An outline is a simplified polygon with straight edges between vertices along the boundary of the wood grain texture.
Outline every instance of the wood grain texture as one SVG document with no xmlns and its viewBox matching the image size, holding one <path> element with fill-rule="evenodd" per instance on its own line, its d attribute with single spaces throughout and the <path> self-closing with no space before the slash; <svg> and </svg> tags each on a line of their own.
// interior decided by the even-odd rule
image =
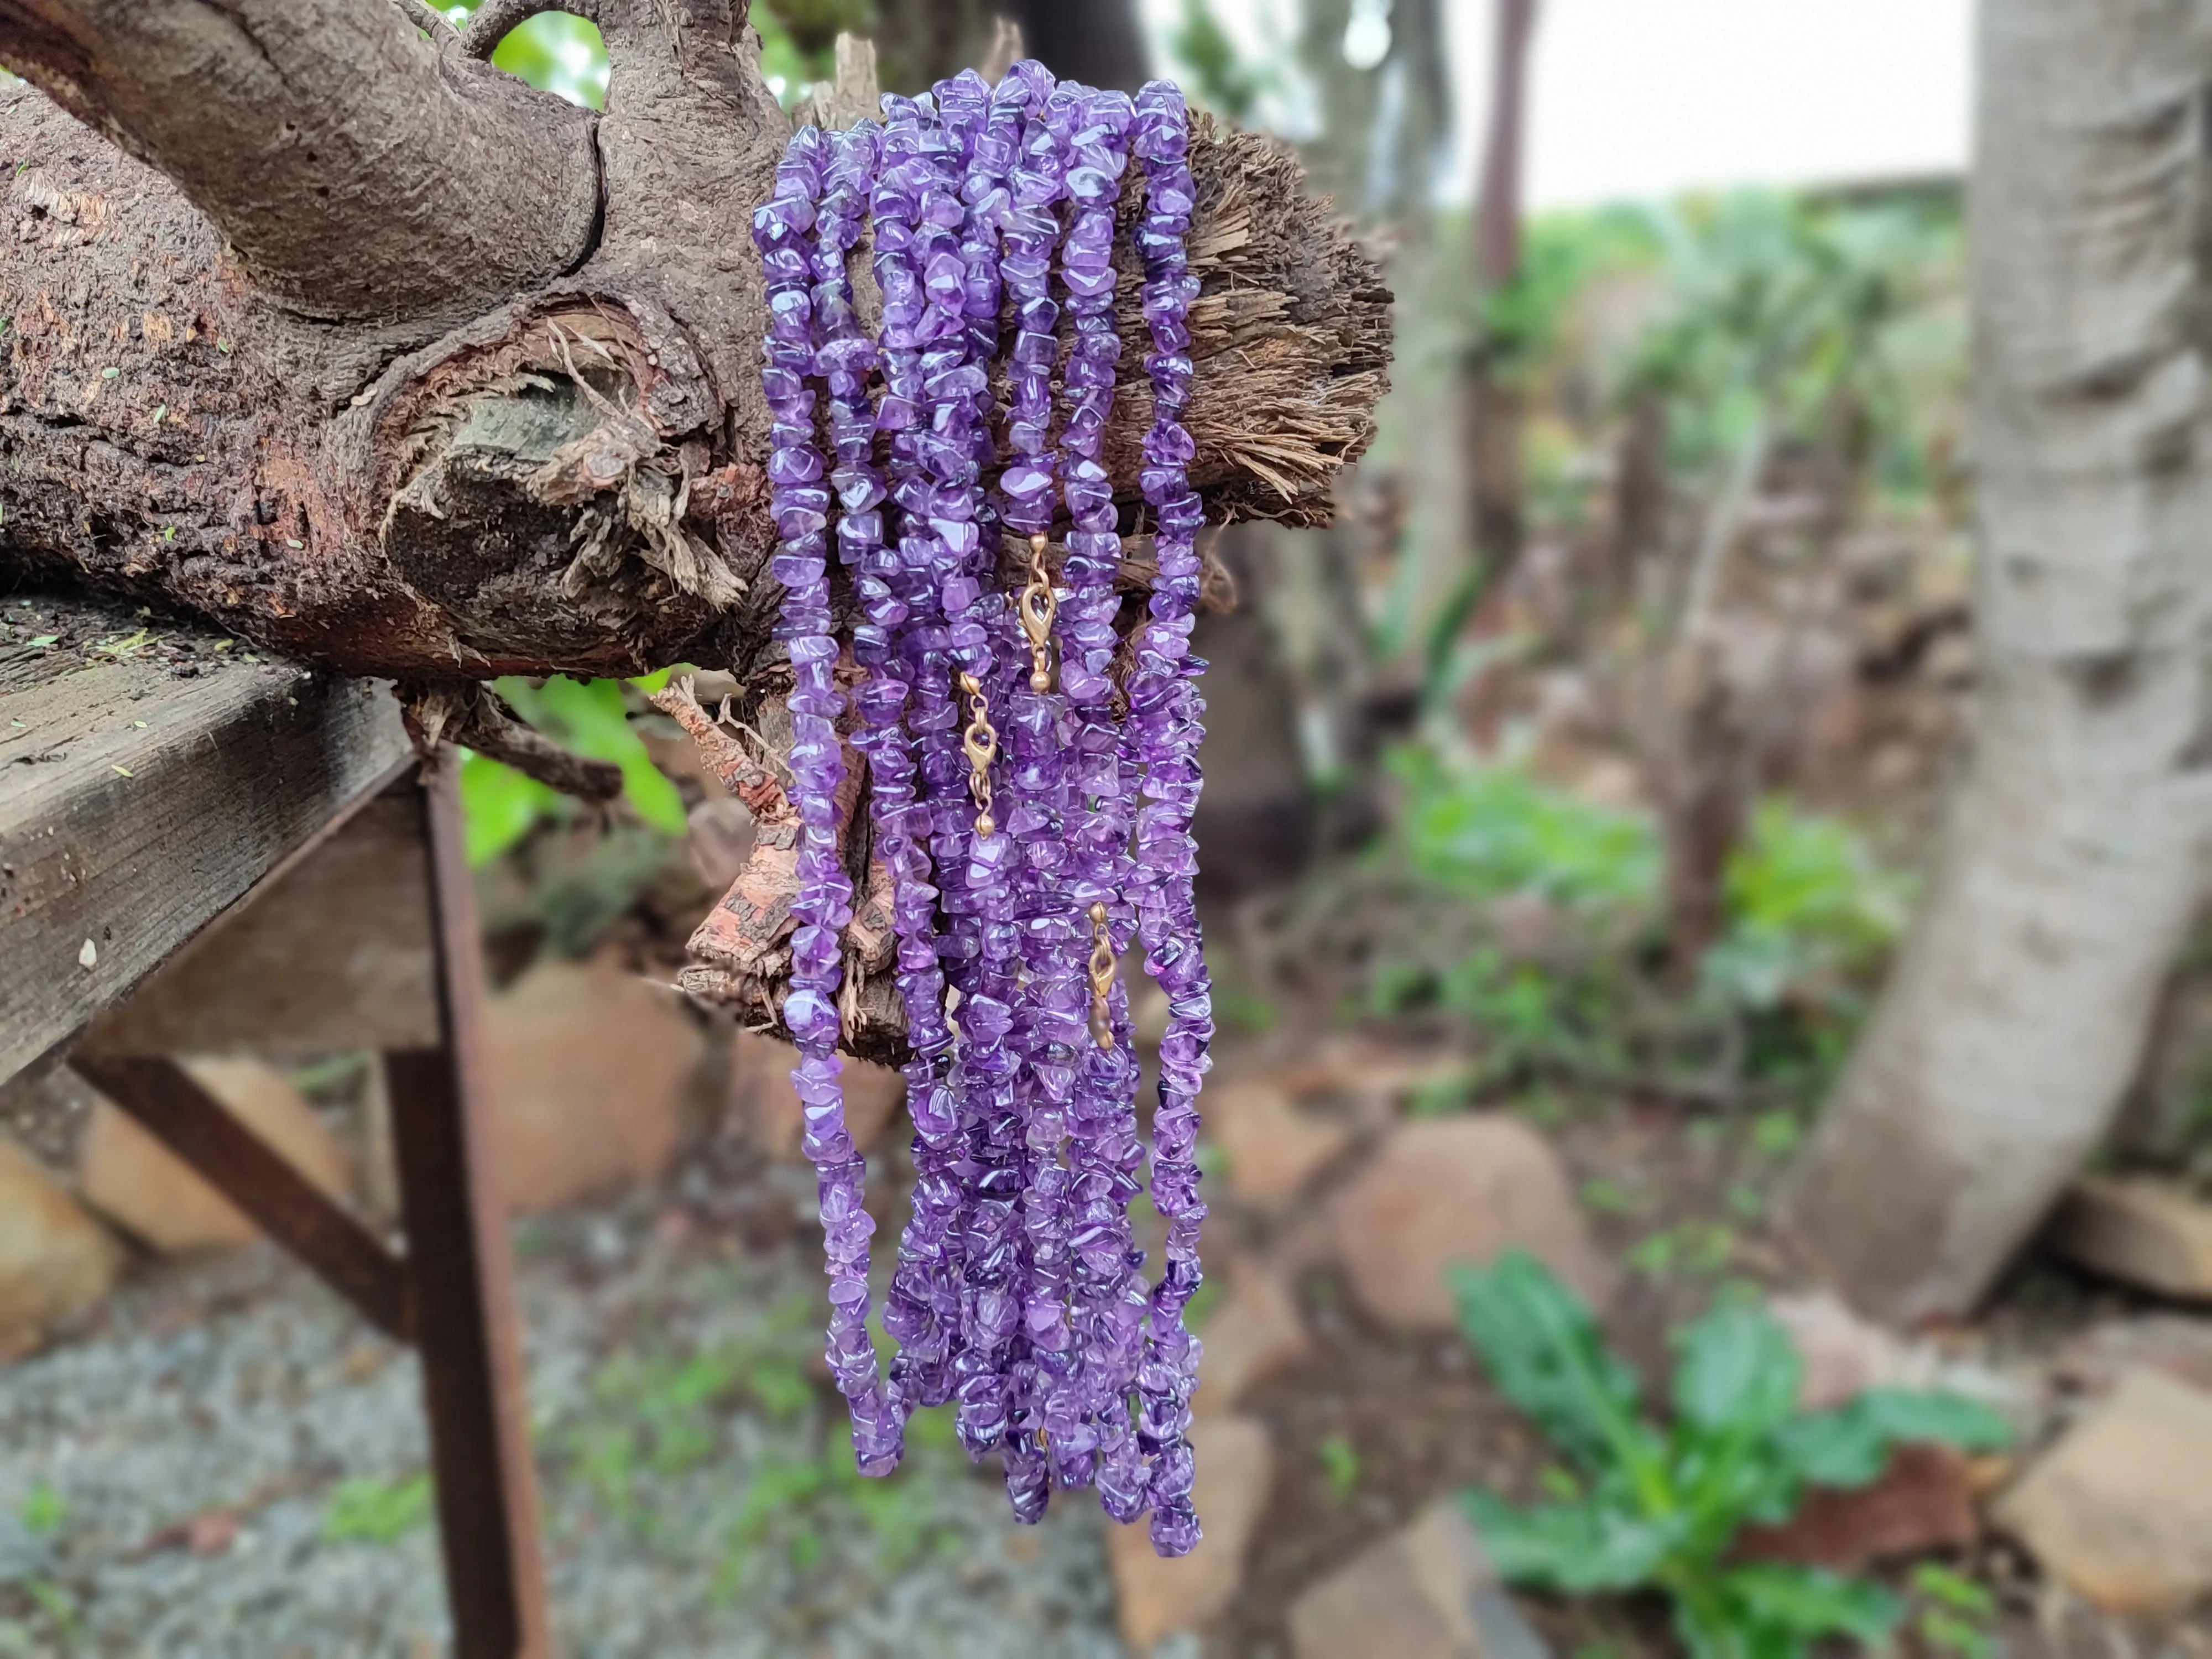
<svg viewBox="0 0 2212 1659">
<path fill-rule="evenodd" d="M 192 678 L 179 678 L 175 663 L 94 648 L 0 655 L 0 1080 L 14 1075 L 123 998 L 197 933 L 240 900 L 283 859 L 384 781 L 411 753 L 393 699 L 379 685 L 230 655 L 195 661 Z"/>
<path fill-rule="evenodd" d="M 370 802 L 296 865 L 275 875 L 233 915 L 212 926 L 184 946 L 127 1000 L 94 1022 L 76 1048 L 82 1054 L 206 1054 L 246 1052 L 276 1060 L 302 1060 L 346 1050 L 433 1048 L 441 1041 L 429 920 L 428 872 L 412 781 L 408 779 Z"/>
</svg>

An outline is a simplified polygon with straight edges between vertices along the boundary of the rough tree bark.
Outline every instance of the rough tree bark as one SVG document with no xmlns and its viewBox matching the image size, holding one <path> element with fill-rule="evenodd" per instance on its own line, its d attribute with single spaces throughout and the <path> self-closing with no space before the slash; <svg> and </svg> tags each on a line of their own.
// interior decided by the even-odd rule
<svg viewBox="0 0 2212 1659">
<path fill-rule="evenodd" d="M 270 648 L 347 672 L 400 679 L 420 737 L 458 736 L 527 765 L 532 746 L 470 683 L 506 673 L 634 673 L 684 659 L 732 668 L 745 688 L 739 713 L 773 741 L 780 679 L 764 470 L 768 417 L 757 383 L 763 312 L 749 225 L 792 129 L 763 81 L 743 0 L 556 0 L 599 22 L 613 70 L 604 116 L 537 94 L 483 62 L 538 0 L 488 0 L 465 38 L 401 0 L 0 0 L 0 60 L 33 82 L 0 92 L 0 570 L 15 580 L 59 577 L 199 613 Z M 1334 473 L 1366 446 L 1386 378 L 1389 297 L 1372 260 L 1304 195 L 1288 151 L 1200 119 L 1193 127 L 1195 392 L 1185 419 L 1198 447 L 1191 473 L 1214 518 L 1326 522 Z M 791 923 L 772 769 L 738 750 L 732 786 L 763 810 L 756 863 L 701 932 L 696 988 L 775 1024 Z M 1139 441 L 1151 419 L 1137 260 L 1124 237 L 1121 387 L 1106 451 L 1135 531 Z M 848 940 L 848 1045 L 892 1057 L 904 1040 L 873 908 L 865 902 Z M 865 832 L 848 850 L 864 896 L 876 894 Z M 862 246 L 854 263 L 863 313 L 877 301 Z M 840 85 L 826 107 L 872 106 L 861 87 Z M 1148 562 L 1137 541 L 1126 576 L 1141 588 Z M 872 82 L 872 52 L 839 52 Z"/>
<path fill-rule="evenodd" d="M 11 318 L 0 383 L 0 560 L 198 611 L 269 647 L 356 673 L 451 678 L 556 670 L 624 674 L 689 656 L 750 670 L 769 645 L 764 410 L 755 382 L 763 314 L 748 228 L 790 129 L 762 80 L 743 0 L 566 0 L 597 17 L 614 67 L 607 112 L 598 116 L 532 91 L 480 61 L 528 6 L 490 5 L 466 43 L 376 0 L 0 0 L 0 59 L 35 83 L 0 91 L 0 315 Z M 1196 477 L 1215 516 L 1324 520 L 1333 473 L 1365 445 L 1384 377 L 1388 298 L 1371 261 L 1298 191 L 1296 164 L 1277 145 L 1198 125 Z M 1135 514 L 1135 447 L 1150 416 L 1132 280 L 1121 398 L 1108 452 Z"/>
<path fill-rule="evenodd" d="M 1974 420 L 1983 545 L 1976 605 L 1981 674 L 1976 750 L 1923 912 L 1798 1176 L 1790 1214 L 1821 1267 L 1862 1306 L 1904 1320 L 1958 1314 L 1980 1297 L 2106 1127 L 2136 1066 L 2163 973 L 2204 891 L 2212 830 L 2212 384 L 2207 374 L 2206 132 L 2212 29 L 2196 0 L 1986 0 L 1980 11 L 1978 139 L 1971 200 L 1977 352 Z"/>
</svg>

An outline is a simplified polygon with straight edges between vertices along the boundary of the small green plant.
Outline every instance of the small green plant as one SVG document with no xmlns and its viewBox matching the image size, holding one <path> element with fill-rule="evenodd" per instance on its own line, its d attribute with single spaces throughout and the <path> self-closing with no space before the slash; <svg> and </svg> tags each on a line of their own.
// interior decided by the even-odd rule
<svg viewBox="0 0 2212 1659">
<path fill-rule="evenodd" d="M 1996 1650 L 1991 1629 L 1997 1611 L 1994 1598 L 1984 1586 L 1935 1563 L 1917 1566 L 1910 1580 L 1915 1604 L 1912 1625 L 1923 1644 L 1936 1652 L 1957 1656 L 1959 1659 L 1988 1659 Z"/>
<path fill-rule="evenodd" d="M 1565 907 L 1647 903 L 1656 894 L 1661 862 L 1656 827 L 1643 815 L 1595 805 L 1507 766 L 1454 767 L 1417 748 L 1407 748 L 1392 755 L 1391 768 L 1406 791 L 1401 833 L 1405 851 L 1416 873 L 1438 886 L 1472 900 L 1533 897 Z"/>
<path fill-rule="evenodd" d="M 625 687 L 649 692 L 665 686 L 672 669 L 629 681 L 551 677 L 538 684 L 518 677 L 496 680 L 493 686 L 524 720 L 556 742 L 584 757 L 612 763 L 623 771 L 623 798 L 642 822 L 669 836 L 684 833 L 686 816 L 677 788 L 656 767 L 629 719 L 632 711 Z M 483 864 L 519 842 L 538 822 L 574 811 L 574 804 L 550 787 L 486 757 L 471 753 L 463 764 L 460 784 L 468 858 L 472 864 Z"/>
<path fill-rule="evenodd" d="M 50 1536 L 59 1530 L 67 1516 L 67 1503 L 49 1482 L 40 1480 L 33 1482 L 20 1509 L 20 1518 L 26 1531 L 36 1536 Z"/>
<path fill-rule="evenodd" d="M 1744 841 L 1730 859 L 1724 882 L 1729 929 L 1701 966 L 1709 989 L 1739 1005 L 1755 1009 L 1772 1007 L 1791 987 L 1830 982 L 1865 969 L 1879 960 L 1901 931 L 1909 907 L 1910 884 L 1877 862 L 1857 835 L 1840 821 L 1797 811 L 1778 799 L 1760 805 Z"/>
<path fill-rule="evenodd" d="M 1886 1640 L 1901 1613 L 1897 1600 L 1878 1585 L 1813 1568 L 1734 1559 L 1730 1548 L 1744 1527 L 1788 1520 L 1809 1487 L 1856 1487 L 1875 1480 L 1899 1442 L 1938 1442 L 1982 1450 L 2007 1443 L 2009 1425 L 1988 1407 L 1952 1395 L 1873 1389 L 1836 1409 L 1808 1413 L 1796 1407 L 1802 1366 L 1786 1332 L 1755 1304 L 1726 1299 L 1681 1333 L 1669 1421 L 1661 1425 L 1643 1413 L 1636 1373 L 1603 1345 L 1589 1310 L 1534 1258 L 1514 1251 L 1487 1267 L 1453 1270 L 1462 1326 L 1501 1392 L 1541 1427 L 1570 1466 L 1549 1503 L 1518 1507 L 1477 1489 L 1463 1499 L 1494 1565 L 1507 1580 L 1572 1593 L 1657 1589 L 1673 1601 L 1677 1632 L 1696 1659 L 1796 1659 L 1822 1637 L 1845 1636 L 1869 1647 Z"/>
<path fill-rule="evenodd" d="M 359 1476 L 343 1481 L 333 1490 L 325 1509 L 323 1531 L 324 1540 L 332 1543 L 361 1542 L 390 1546 L 427 1523 L 431 1515 L 432 1487 L 428 1472 L 419 1472 L 392 1480 Z"/>
<path fill-rule="evenodd" d="M 1360 1474 L 1360 1463 L 1357 1449 L 1348 1437 L 1340 1432 L 1323 1437 L 1315 1446 L 1315 1455 L 1327 1480 L 1332 1498 L 1340 1504 L 1348 1500 L 1358 1486 Z"/>
<path fill-rule="evenodd" d="M 77 1598 L 68 1589 L 48 1577 L 33 1576 L 21 1581 L 22 1591 L 56 1634 L 72 1644 L 81 1631 Z"/>
</svg>

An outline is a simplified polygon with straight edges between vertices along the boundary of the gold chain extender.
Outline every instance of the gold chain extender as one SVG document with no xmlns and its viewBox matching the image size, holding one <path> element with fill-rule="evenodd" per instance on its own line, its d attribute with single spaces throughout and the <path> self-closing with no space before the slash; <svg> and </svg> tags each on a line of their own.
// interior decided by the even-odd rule
<svg viewBox="0 0 2212 1659">
<path fill-rule="evenodd" d="M 1020 623 L 1030 642 L 1032 661 L 1030 685 L 1033 691 L 1042 694 L 1051 690 L 1049 641 L 1058 605 L 1044 560 L 1048 538 L 1041 533 L 1030 537 L 1030 557 L 1028 582 L 1018 595 L 1018 610 Z"/>
<path fill-rule="evenodd" d="M 981 684 L 972 673 L 963 672 L 958 678 L 961 690 L 969 699 L 971 720 L 963 734 L 963 748 L 970 765 L 969 786 L 971 796 L 978 810 L 974 826 L 978 836 L 988 839 L 997 827 L 989 810 L 991 797 L 989 770 L 997 753 L 998 735 L 988 717 L 988 702 Z"/>
<path fill-rule="evenodd" d="M 1094 902 L 1088 909 L 1094 933 L 1094 944 L 1087 968 L 1092 993 L 1091 1024 L 1096 1042 L 1101 1049 L 1111 1049 L 1115 1045 L 1111 1029 L 1109 998 L 1117 972 L 1108 927 L 1108 912 L 1103 902 Z"/>
</svg>

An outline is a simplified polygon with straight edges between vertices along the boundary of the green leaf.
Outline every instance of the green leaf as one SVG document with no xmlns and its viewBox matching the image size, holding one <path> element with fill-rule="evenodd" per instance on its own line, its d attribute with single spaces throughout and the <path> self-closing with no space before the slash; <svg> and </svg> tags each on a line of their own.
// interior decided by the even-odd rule
<svg viewBox="0 0 2212 1659">
<path fill-rule="evenodd" d="M 1632 1470 L 1649 1499 L 1656 1502 L 1657 1451 L 1650 1430 L 1636 1419 L 1638 1391 L 1635 1372 L 1604 1347 L 1589 1309 L 1547 1267 L 1527 1252 L 1515 1249 L 1486 1267 L 1455 1266 L 1449 1273 L 1463 1332 L 1480 1355 L 1498 1388 L 1589 1473 L 1598 1474 L 1613 1463 Z"/>
<path fill-rule="evenodd" d="M 467 861 L 474 867 L 483 865 L 519 842 L 539 820 L 562 811 L 562 799 L 550 787 L 488 757 L 465 752 L 459 781 Z"/>
<path fill-rule="evenodd" d="M 1844 1407 L 1801 1416 L 1783 1425 L 1771 1438 L 1778 1456 L 1797 1481 L 1828 1487 L 1855 1488 L 1873 1481 L 1887 1464 L 1890 1443 L 1879 1426 L 1855 1401 Z"/>
<path fill-rule="evenodd" d="M 1987 1404 L 1950 1393 L 1879 1388 L 1865 1391 L 1852 1402 L 1896 1443 L 1942 1443 L 1972 1453 L 2002 1450 L 2012 1444 L 2015 1436 L 2009 1420 Z"/>
<path fill-rule="evenodd" d="M 1912 1588 L 1924 1597 L 1961 1612 L 1983 1616 L 1992 1615 L 1996 1609 L 1995 1599 L 1985 1586 L 1934 1563 L 1924 1563 L 1915 1570 L 1911 1580 Z"/>
<path fill-rule="evenodd" d="M 688 827 L 681 797 L 673 783 L 659 772 L 630 722 L 623 682 L 611 679 L 578 680 L 555 675 L 536 688 L 520 678 L 495 681 L 495 687 L 529 723 L 577 754 L 618 765 L 624 777 L 624 798 L 644 822 L 668 835 L 681 836 Z"/>
<path fill-rule="evenodd" d="M 1690 1327 L 1684 1336 L 1672 1392 L 1677 1418 L 1690 1429 L 1711 1436 L 1747 1437 L 1768 1432 L 1789 1419 L 1793 1411 L 1802 1374 L 1802 1364 L 1787 1332 L 1761 1307 L 1733 1304 L 1714 1309 Z"/>
<path fill-rule="evenodd" d="M 1747 1626 L 1801 1642 L 1839 1634 L 1870 1649 L 1886 1642 L 1902 1610 L 1896 1598 L 1879 1585 L 1815 1568 L 1768 1563 L 1752 1563 L 1732 1568 L 1721 1579 L 1722 1595 Z"/>
<path fill-rule="evenodd" d="M 1774 1443 L 1778 1454 L 1802 1481 L 1822 1486 L 1850 1488 L 1866 1485 L 1882 1473 L 1893 1447 L 1901 1443 L 1943 1443 L 1970 1451 L 1995 1450 L 2012 1443 L 2013 1430 L 2006 1419 L 1988 1406 L 1953 1395 L 1889 1389 L 1867 1389 L 1841 1407 L 1795 1419 L 1777 1431 Z"/>
<path fill-rule="evenodd" d="M 1519 1509 L 1477 1489 L 1462 1493 L 1462 1502 L 1492 1567 L 1504 1580 L 1577 1593 L 1630 1589 L 1650 1581 L 1674 1543 L 1674 1530 L 1664 1522 L 1638 1516 L 1607 1497 Z"/>
</svg>

